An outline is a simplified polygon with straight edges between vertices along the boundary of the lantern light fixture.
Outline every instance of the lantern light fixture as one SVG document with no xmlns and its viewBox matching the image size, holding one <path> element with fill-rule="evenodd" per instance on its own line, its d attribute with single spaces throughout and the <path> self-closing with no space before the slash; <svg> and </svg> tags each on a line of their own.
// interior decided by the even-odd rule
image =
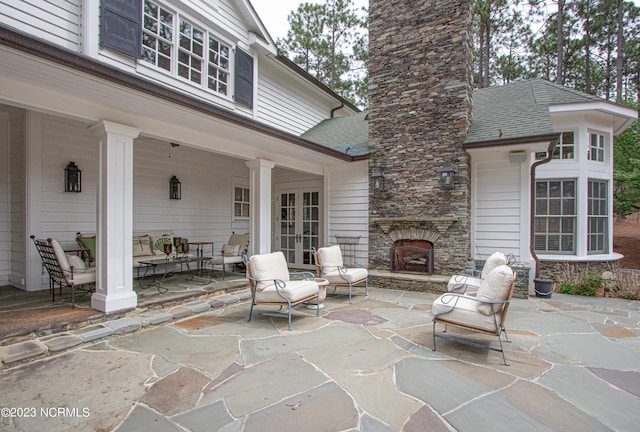
<svg viewBox="0 0 640 432">
<path fill-rule="evenodd" d="M 169 184 L 169 198 L 173 200 L 180 200 L 181 198 L 181 183 L 175 175 L 170 179 Z"/>
<path fill-rule="evenodd" d="M 75 162 L 71 161 L 66 167 L 64 171 L 64 188 L 65 192 L 73 192 L 77 193 L 81 192 L 81 171 Z"/>
<path fill-rule="evenodd" d="M 371 175 L 371 178 L 372 190 L 377 191 L 384 191 L 384 174 L 378 171 L 374 171 Z"/>
<path fill-rule="evenodd" d="M 447 165 L 441 168 L 441 184 L 444 189 L 454 189 L 454 181 L 455 175 L 453 167 L 449 165 Z"/>
</svg>

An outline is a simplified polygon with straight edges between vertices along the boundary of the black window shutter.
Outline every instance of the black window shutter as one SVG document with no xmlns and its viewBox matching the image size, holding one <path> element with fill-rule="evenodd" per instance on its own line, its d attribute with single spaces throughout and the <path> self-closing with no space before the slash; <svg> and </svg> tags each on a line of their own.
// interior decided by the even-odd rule
<svg viewBox="0 0 640 432">
<path fill-rule="evenodd" d="M 141 21 L 142 9 L 142 0 L 101 0 L 101 11 L 100 40 L 101 46 L 108 47 L 125 54 L 137 58 L 141 58 L 141 41 L 142 25 Z"/>
<path fill-rule="evenodd" d="M 236 48 L 235 53 L 235 100 L 253 109 L 253 57 L 239 48 Z"/>
</svg>

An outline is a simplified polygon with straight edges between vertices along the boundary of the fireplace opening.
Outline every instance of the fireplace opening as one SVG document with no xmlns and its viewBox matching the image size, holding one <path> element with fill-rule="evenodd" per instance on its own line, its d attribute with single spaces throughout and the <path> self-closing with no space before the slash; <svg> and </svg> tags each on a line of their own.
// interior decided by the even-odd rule
<svg viewBox="0 0 640 432">
<path fill-rule="evenodd" d="M 431 275 L 433 274 L 433 254 L 434 252 L 433 243 L 426 240 L 418 239 L 399 239 L 394 242 L 394 246 L 391 249 L 391 272 L 398 272 L 417 273 Z"/>
</svg>

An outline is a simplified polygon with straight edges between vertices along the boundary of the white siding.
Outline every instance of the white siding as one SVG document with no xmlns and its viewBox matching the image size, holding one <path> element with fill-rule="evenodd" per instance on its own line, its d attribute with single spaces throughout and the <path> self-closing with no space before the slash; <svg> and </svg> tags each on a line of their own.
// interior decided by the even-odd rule
<svg viewBox="0 0 640 432">
<path fill-rule="evenodd" d="M 0 22 L 53 44 L 59 45 L 70 50 L 79 51 L 81 37 L 80 33 L 81 23 L 81 0 L 0 0 Z"/>
<path fill-rule="evenodd" d="M 521 215 L 521 165 L 502 161 L 494 162 L 480 162 L 475 165 L 475 180 L 476 190 L 474 196 L 475 217 L 473 254 L 476 259 L 485 259 L 495 251 L 501 251 L 506 254 L 512 253 L 519 258 L 520 252 Z"/>
<path fill-rule="evenodd" d="M 368 233 L 369 229 L 368 214 L 369 209 L 368 202 L 368 161 L 359 161 L 344 166 L 332 167 L 328 175 L 328 201 L 329 226 L 328 238 L 329 244 L 337 244 L 336 235 L 360 237 L 359 243 L 355 248 L 355 257 L 354 262 L 361 266 L 368 266 Z"/>
<path fill-rule="evenodd" d="M 9 224 L 10 234 L 9 240 L 10 248 L 10 268 L 9 283 L 13 286 L 24 288 L 22 281 L 26 273 L 25 252 L 28 246 L 26 242 L 26 211 L 26 182 L 25 165 L 26 155 L 24 143 L 25 135 L 25 118 L 23 110 L 12 110 L 9 116 L 9 184 L 10 194 L 9 198 L 10 214 Z"/>
<path fill-rule="evenodd" d="M 232 231 L 248 232 L 248 221 L 233 223 L 232 218 L 232 177 L 248 179 L 248 169 L 242 161 L 205 152 L 183 146 L 175 148 L 166 143 L 160 144 L 154 141 L 136 140 L 134 144 L 134 184 L 133 231 L 140 231 L 168 229 L 193 241 L 213 241 L 217 251 L 227 241 Z M 96 232 L 96 189 L 98 149 L 96 140 L 83 123 L 45 115 L 43 123 L 42 212 L 42 235 L 58 239 L 65 246 L 74 246 L 76 232 Z M 74 161 L 82 171 L 82 193 L 64 193 L 63 188 L 63 169 L 69 161 Z M 169 180 L 175 174 L 182 183 L 182 200 L 169 200 Z"/>
<path fill-rule="evenodd" d="M 295 77 L 289 72 L 285 72 L 264 60 L 260 65 L 260 75 L 258 81 L 256 108 L 256 120 L 296 135 L 300 135 L 323 120 L 328 118 L 330 109 L 320 104 L 316 97 L 315 101 L 309 94 L 309 88 L 305 88 L 301 83 L 296 83 L 300 78 Z"/>
<path fill-rule="evenodd" d="M 9 261 L 10 256 L 9 252 L 10 240 L 10 208 L 9 183 L 10 179 L 9 174 L 9 154 L 10 149 L 9 144 L 9 122 L 8 114 L 0 112 L 0 286 L 7 285 L 9 280 L 9 274 L 10 270 Z"/>
</svg>

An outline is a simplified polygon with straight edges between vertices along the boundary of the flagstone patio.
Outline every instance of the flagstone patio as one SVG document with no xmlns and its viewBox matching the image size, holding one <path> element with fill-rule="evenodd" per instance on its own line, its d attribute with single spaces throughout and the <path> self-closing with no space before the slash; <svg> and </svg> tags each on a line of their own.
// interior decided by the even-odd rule
<svg viewBox="0 0 640 432">
<path fill-rule="evenodd" d="M 432 327 L 429 313 L 435 294 L 369 288 L 370 296 L 355 296 L 351 305 L 345 297 L 329 296 L 319 319 L 310 309 L 294 312 L 293 331 L 287 331 L 286 319 L 256 315 L 249 323 L 247 291 L 219 296 L 205 311 L 154 324 L 143 322 L 164 314 L 170 316 L 176 306 L 127 316 L 128 321 L 141 323 L 137 328 L 110 326 L 124 330 L 24 363 L 5 363 L 0 373 L 0 393 L 6 407 L 34 407 L 36 415 L 28 418 L 6 415 L 0 416 L 0 430 L 101 430 L 138 431 L 152 428 L 157 431 L 301 431 L 535 431 L 546 430 L 597 431 L 632 431 L 640 424 L 640 303 L 618 299 L 577 297 L 556 294 L 550 299 L 513 299 L 507 323 L 511 343 L 505 345 L 511 366 L 504 366 L 500 354 L 446 341 L 438 342 L 438 352 L 432 352 Z M 74 409 L 55 416 L 44 416 L 41 409 L 53 407 Z M 467 335 L 489 341 L 489 336 Z"/>
</svg>

